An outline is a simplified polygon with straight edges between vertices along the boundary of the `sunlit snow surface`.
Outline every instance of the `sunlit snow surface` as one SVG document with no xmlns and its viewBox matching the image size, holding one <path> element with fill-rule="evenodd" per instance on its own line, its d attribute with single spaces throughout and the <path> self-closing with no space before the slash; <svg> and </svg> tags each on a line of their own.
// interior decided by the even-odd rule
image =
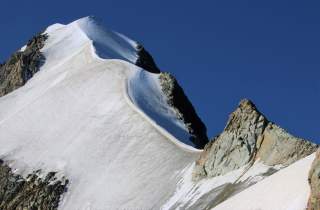
<svg viewBox="0 0 320 210">
<path fill-rule="evenodd" d="M 157 75 L 145 71 L 134 65 L 137 57 L 135 49 L 137 43 L 122 35 L 105 29 L 92 18 L 84 18 L 67 25 L 54 24 L 45 31 L 50 35 L 43 50 L 46 61 L 40 72 L 35 75 L 26 85 L 0 99 L 0 158 L 5 160 L 16 172 L 25 176 L 35 170 L 42 169 L 43 174 L 50 171 L 58 171 L 59 176 L 66 176 L 70 181 L 68 192 L 64 195 L 59 208 L 67 210 L 142 209 L 173 209 L 191 206 L 204 195 L 223 184 L 246 180 L 262 179 L 261 175 L 270 168 L 259 163 L 254 164 L 249 170 L 245 167 L 223 176 L 201 181 L 196 184 L 191 181 L 193 164 L 199 155 L 200 151 L 192 147 L 182 122 L 176 119 L 174 110 L 166 104 L 166 98 L 162 94 Z"/>
<path fill-rule="evenodd" d="M 235 186 L 242 183 L 244 184 L 242 186 L 238 185 L 236 191 L 240 191 L 244 188 L 263 179 L 264 177 L 263 175 L 271 169 L 275 169 L 277 170 L 281 168 L 281 165 L 273 167 L 267 166 L 257 160 L 253 165 L 249 164 L 237 170 L 232 171 L 222 176 L 212 177 L 214 178 L 200 180 L 196 184 L 192 180 L 192 172 L 194 165 L 192 165 L 185 170 L 182 177 L 179 182 L 177 189 L 174 194 L 164 205 L 162 209 L 198 209 L 199 206 L 196 207 L 194 206 L 197 201 L 204 202 L 201 206 L 206 209 L 214 199 L 222 193 L 226 185 L 229 184 Z M 210 193 L 209 200 L 205 201 L 203 197 Z"/>
<path fill-rule="evenodd" d="M 281 210 L 301 210 L 306 209 L 309 195 L 310 193 L 310 188 L 308 182 L 308 173 L 311 167 L 312 162 L 315 157 L 314 153 L 304 159 L 300 160 L 286 168 L 254 185 L 217 206 L 213 210 L 234 210 L 235 208 L 239 210 L 274 210 L 272 209 Z"/>
<path fill-rule="evenodd" d="M 56 171 L 70 179 L 69 189 L 61 203 L 60 209 L 90 209 L 94 210 L 105 209 L 144 209 L 159 208 L 174 192 L 179 179 L 179 172 L 185 168 L 196 159 L 199 151 L 166 134 L 166 130 L 157 128 L 155 124 L 149 122 L 128 104 L 126 90 L 128 80 L 141 70 L 131 63 L 116 59 L 101 59 L 95 53 L 97 49 L 93 47 L 92 42 L 84 28 L 90 28 L 87 24 L 93 20 L 85 18 L 65 26 L 56 24 L 48 29 L 49 37 L 43 49 L 46 60 L 45 64 L 37 74 L 23 87 L 0 99 L 0 152 L 1 158 L 9 162 L 11 167 L 18 173 L 25 175 L 40 168 L 45 172 Z M 128 52 L 124 56 L 131 59 L 135 55 Z"/>
<path fill-rule="evenodd" d="M 195 146 L 190 140 L 190 135 L 181 120 L 177 119 L 175 110 L 168 105 L 166 96 L 162 94 L 161 88 L 159 80 L 159 74 L 152 74 L 144 70 L 140 70 L 128 78 L 128 93 L 133 103 L 137 106 L 142 110 L 152 119 L 159 125 L 167 130 L 171 134 L 176 138 L 188 145 Z"/>
</svg>

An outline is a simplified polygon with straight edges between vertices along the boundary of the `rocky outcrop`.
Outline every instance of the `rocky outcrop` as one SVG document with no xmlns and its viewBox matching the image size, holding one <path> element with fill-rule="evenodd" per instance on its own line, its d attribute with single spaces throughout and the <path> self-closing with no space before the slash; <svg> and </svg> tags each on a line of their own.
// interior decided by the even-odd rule
<svg viewBox="0 0 320 210">
<path fill-rule="evenodd" d="M 203 149 L 208 140 L 206 127 L 197 114 L 193 106 L 185 94 L 183 90 L 174 77 L 170 74 L 166 72 L 161 72 L 151 55 L 149 54 L 141 44 L 138 44 L 137 48 L 136 46 L 138 58 L 135 64 L 140 67 L 149 72 L 159 74 L 160 83 L 162 88 L 162 90 L 167 97 L 169 105 L 175 109 L 178 119 L 184 122 L 186 128 L 191 135 L 191 140 L 195 145 L 198 149 Z"/>
<path fill-rule="evenodd" d="M 160 69 L 157 66 L 152 57 L 145 49 L 141 44 L 138 44 L 137 48 L 137 52 L 138 58 L 135 64 L 140 67 L 152 73 L 160 73 Z"/>
<path fill-rule="evenodd" d="M 198 180 L 205 177 L 211 177 L 223 175 L 229 172 L 251 164 L 258 159 L 267 165 L 272 166 L 278 165 L 287 166 L 296 161 L 312 153 L 317 149 L 317 145 L 299 138 L 294 137 L 273 123 L 268 121 L 264 115 L 259 112 L 254 104 L 246 99 L 241 101 L 237 109 L 230 116 L 224 131 L 205 146 L 204 150 L 197 161 L 193 173 L 194 180 Z"/>
<path fill-rule="evenodd" d="M 64 178 L 60 180 L 57 179 L 54 172 L 49 173 L 43 178 L 39 177 L 40 170 L 30 174 L 26 179 L 21 176 L 13 173 L 11 169 L 4 162 L 0 160 L 0 209 L 5 210 L 52 210 L 58 209 L 58 207 L 62 194 L 66 192 L 68 183 L 68 180 Z"/>
<path fill-rule="evenodd" d="M 0 97 L 5 95 L 22 86 L 37 72 L 39 71 L 40 67 L 44 61 L 44 57 L 41 53 L 40 50 L 44 45 L 46 38 L 47 40 L 47 35 L 43 34 L 39 34 L 34 37 L 28 42 L 26 47 L 24 51 L 19 51 L 13 54 L 6 63 L 0 65 Z"/>
<path fill-rule="evenodd" d="M 191 135 L 191 141 L 195 144 L 197 148 L 202 149 L 208 142 L 207 132 L 206 127 L 197 114 L 194 108 L 175 78 L 169 73 L 162 72 L 159 77 L 162 90 L 165 95 L 166 95 L 168 104 L 175 109 L 177 117 L 184 122 L 186 128 Z"/>
<path fill-rule="evenodd" d="M 300 138 L 297 138 L 288 133 L 283 129 L 273 123 L 269 123 L 264 132 L 261 138 L 261 142 L 259 142 L 258 153 L 257 151 L 256 159 L 260 159 L 262 161 L 267 165 L 273 166 L 281 164 L 279 165 L 287 166 L 304 157 L 315 152 L 318 146 L 314 144 L 309 141 L 304 140 Z"/>
<path fill-rule="evenodd" d="M 310 198 L 309 199 L 307 210 L 320 210 L 320 150 L 319 148 L 316 154 L 315 160 L 314 160 L 309 173 L 309 177 L 308 179 L 311 190 Z"/>
<path fill-rule="evenodd" d="M 25 178 L 13 172 L 10 167 L 1 160 L 0 161 L 0 210 L 53 210 L 58 209 L 58 205 L 61 197 L 67 190 L 68 180 L 64 178 L 59 180 L 55 177 L 56 172 L 50 172 L 43 178 L 39 176 L 41 171 L 36 171 L 30 174 Z M 0 97 L 5 95 L 24 85 L 34 74 L 38 72 L 45 59 L 40 51 L 43 47 L 48 35 L 45 34 L 38 34 L 29 41 L 23 51 L 19 51 L 13 54 L 6 63 L 0 65 Z"/>
</svg>

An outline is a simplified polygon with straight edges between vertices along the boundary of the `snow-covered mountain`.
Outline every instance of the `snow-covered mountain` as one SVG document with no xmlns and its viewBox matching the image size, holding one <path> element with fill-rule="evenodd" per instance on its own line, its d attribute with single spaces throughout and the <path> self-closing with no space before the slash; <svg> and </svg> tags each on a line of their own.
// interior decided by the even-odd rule
<svg viewBox="0 0 320 210">
<path fill-rule="evenodd" d="M 66 25 L 54 24 L 32 39 L 5 63 L 0 65 L 0 172 L 0 209 L 83 209 L 87 210 L 122 209 L 295 209 L 306 208 L 310 196 L 309 207 L 316 206 L 317 201 L 318 183 L 317 179 L 318 165 L 314 160 L 313 169 L 309 176 L 311 191 L 308 182 L 308 176 L 317 146 L 310 142 L 294 137 L 265 118 L 249 100 L 243 100 L 231 116 L 224 131 L 209 143 L 204 125 L 176 79 L 171 74 L 161 71 L 151 56 L 142 45 L 121 34 L 107 29 L 95 18 L 86 17 Z M 284 185 L 287 189 L 282 190 L 280 185 Z"/>
</svg>

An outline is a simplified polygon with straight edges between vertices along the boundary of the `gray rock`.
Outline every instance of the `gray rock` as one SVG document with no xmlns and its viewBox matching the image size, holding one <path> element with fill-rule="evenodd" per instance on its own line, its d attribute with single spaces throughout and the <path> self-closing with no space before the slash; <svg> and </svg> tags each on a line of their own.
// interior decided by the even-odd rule
<svg viewBox="0 0 320 210">
<path fill-rule="evenodd" d="M 66 192 L 68 183 L 67 179 L 58 180 L 55 176 L 55 172 L 51 172 L 47 174 L 45 178 L 40 178 L 39 175 L 40 171 L 36 171 L 29 175 L 26 179 L 19 175 L 13 173 L 11 169 L 1 160 L 0 167 L 0 209 L 3 210 L 54 210 L 58 209 L 58 207 L 62 194 Z"/>
<path fill-rule="evenodd" d="M 181 87 L 178 83 L 176 79 L 169 73 L 161 72 L 159 77 L 162 90 L 165 95 L 166 95 L 168 104 L 175 110 L 177 118 L 184 122 L 186 128 L 191 135 L 191 140 L 196 146 L 196 147 L 201 149 L 204 148 L 205 144 L 208 143 L 207 131 L 206 127 L 197 114 L 193 106 L 190 101 L 184 93 L 183 89 Z"/>
<path fill-rule="evenodd" d="M 55 172 L 48 173 L 44 178 L 40 178 L 39 175 L 40 171 L 36 171 L 32 173 L 26 178 L 14 173 L 9 166 L 0 159 L 0 210 L 53 210 L 58 209 L 59 202 L 62 194 L 66 192 L 68 183 L 68 180 L 64 178 L 60 180 L 56 179 Z M 5 95 L 24 85 L 33 75 L 39 71 L 40 67 L 44 62 L 44 57 L 41 53 L 40 50 L 44 45 L 47 35 L 45 34 L 39 34 L 31 39 L 28 43 L 25 50 L 14 53 L 6 63 L 0 65 L 0 97 Z"/>
<path fill-rule="evenodd" d="M 304 157 L 316 151 L 317 145 L 303 139 L 295 137 L 288 133 L 283 129 L 273 123 L 269 123 L 264 132 L 261 138 L 261 144 L 256 156 L 266 164 L 272 166 L 280 164 L 284 166 L 287 166 Z"/>
<path fill-rule="evenodd" d="M 45 41 L 47 38 L 47 34 L 39 34 L 32 38 L 27 44 L 26 48 L 23 52 L 19 51 L 13 54 L 6 63 L 0 65 L 0 97 L 5 95 L 22 86 L 37 72 L 39 71 L 40 67 L 44 62 L 45 58 L 41 53 L 40 50 L 44 45 Z"/>
<path fill-rule="evenodd" d="M 193 174 L 193 179 L 198 180 L 202 178 L 219 176 L 240 168 L 246 165 L 251 164 L 258 159 L 267 165 L 272 166 L 280 164 L 286 166 L 316 151 L 317 145 L 302 139 L 296 138 L 266 119 L 257 109 L 255 105 L 250 101 L 244 98 L 240 103 L 237 109 L 230 116 L 227 125 L 222 133 L 206 145 L 204 150 L 197 161 Z"/>
</svg>

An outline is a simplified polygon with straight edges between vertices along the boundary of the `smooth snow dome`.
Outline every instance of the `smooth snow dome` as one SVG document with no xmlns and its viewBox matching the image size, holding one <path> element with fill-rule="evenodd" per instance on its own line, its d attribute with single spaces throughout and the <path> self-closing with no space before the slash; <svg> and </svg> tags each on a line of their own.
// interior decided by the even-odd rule
<svg viewBox="0 0 320 210">
<path fill-rule="evenodd" d="M 70 181 L 68 191 L 62 199 L 60 209 L 90 209 L 94 210 L 107 209 L 145 209 L 160 208 L 174 192 L 178 182 L 182 176 L 181 172 L 196 160 L 200 151 L 179 141 L 147 115 L 137 106 L 133 104 L 127 94 L 128 80 L 141 72 L 140 68 L 124 60 L 112 59 L 101 59 L 97 51 L 104 47 L 110 49 L 129 60 L 135 57 L 135 53 L 131 49 L 126 51 L 119 47 L 131 46 L 133 42 L 128 40 L 123 36 L 119 36 L 117 40 L 127 41 L 127 46 L 117 41 L 110 46 L 105 46 L 103 40 L 107 36 L 104 32 L 99 38 L 100 29 L 91 18 L 85 18 L 67 25 L 56 24 L 48 28 L 46 32 L 50 35 L 42 51 L 47 60 L 37 74 L 22 87 L 0 99 L 0 155 L 13 169 L 17 173 L 25 175 L 41 168 L 44 173 L 51 171 L 58 171 L 60 176 L 66 176 Z"/>
</svg>

